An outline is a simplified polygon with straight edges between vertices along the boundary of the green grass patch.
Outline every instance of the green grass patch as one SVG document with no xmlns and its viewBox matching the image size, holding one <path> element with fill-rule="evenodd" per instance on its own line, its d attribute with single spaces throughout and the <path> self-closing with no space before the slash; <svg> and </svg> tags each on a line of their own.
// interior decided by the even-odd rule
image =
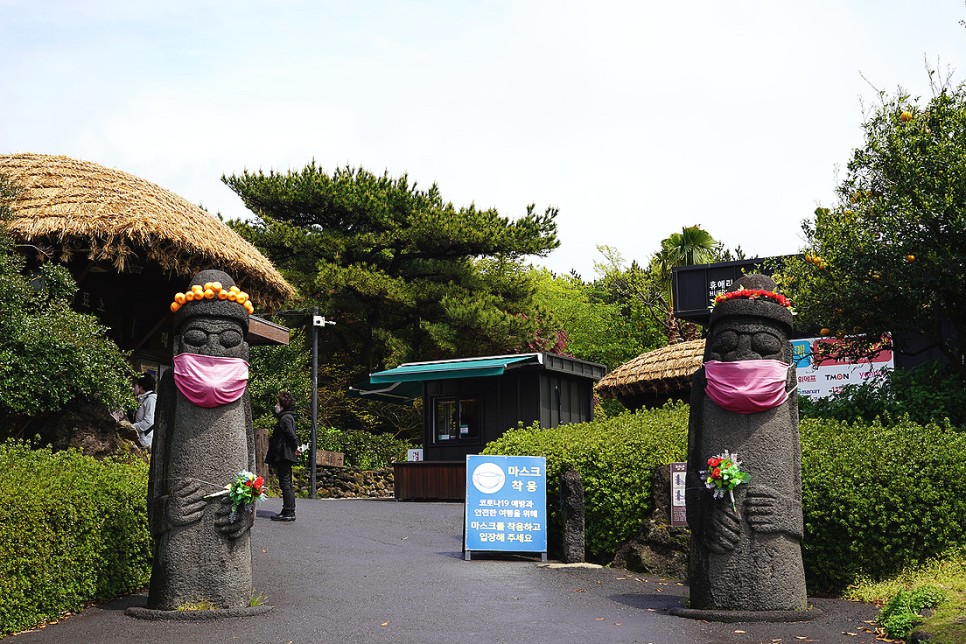
<svg viewBox="0 0 966 644">
<path fill-rule="evenodd" d="M 937 588 L 945 597 L 920 618 L 911 608 L 907 611 L 893 609 L 884 616 L 880 614 L 879 623 L 884 627 L 891 614 L 911 615 L 910 626 L 912 630 L 922 630 L 932 635 L 934 644 L 956 644 L 966 641 L 966 623 L 962 620 L 966 614 L 966 548 L 956 550 L 916 567 L 911 567 L 890 578 L 878 581 L 862 580 L 849 587 L 845 594 L 846 599 L 875 603 L 883 606 L 883 612 L 891 604 L 902 606 L 908 602 L 912 594 L 925 588 Z"/>
</svg>

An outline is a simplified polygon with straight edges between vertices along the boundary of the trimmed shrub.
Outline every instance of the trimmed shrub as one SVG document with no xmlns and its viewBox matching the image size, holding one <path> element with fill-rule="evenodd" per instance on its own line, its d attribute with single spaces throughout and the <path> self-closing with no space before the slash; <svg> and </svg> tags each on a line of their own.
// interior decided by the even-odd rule
<svg viewBox="0 0 966 644">
<path fill-rule="evenodd" d="M 110 598 L 145 587 L 150 577 L 151 546 L 146 516 L 147 465 L 142 462 L 98 461 L 73 450 L 54 453 L 47 449 L 32 450 L 24 441 L 0 442 L 0 467 L 8 492 L 0 506 L 0 636 L 28 628 L 82 607 L 89 600 Z"/>
<path fill-rule="evenodd" d="M 906 420 L 890 428 L 876 422 L 864 425 L 806 418 L 801 424 L 805 538 L 802 546 L 809 593 L 837 593 L 860 577 L 880 579 L 940 555 L 951 548 L 966 544 L 966 496 L 957 491 L 966 477 L 966 434 L 947 426 L 917 425 Z"/>
<path fill-rule="evenodd" d="M 394 461 L 406 461 L 407 451 L 412 445 L 407 441 L 396 438 L 388 434 L 377 435 L 363 430 L 342 430 L 334 428 L 317 428 L 317 449 L 326 451 L 343 452 L 345 465 L 365 470 L 383 469 L 391 466 Z"/>
<path fill-rule="evenodd" d="M 544 456 L 547 460 L 549 539 L 552 548 L 560 543 L 561 529 L 558 504 L 560 475 L 565 464 L 571 464 L 581 475 L 585 491 L 586 515 L 585 540 L 589 557 L 599 561 L 609 561 L 621 544 L 636 535 L 651 512 L 651 480 L 654 467 L 686 459 L 688 408 L 685 404 L 670 404 L 658 410 L 643 410 L 585 423 L 566 425 L 543 431 L 536 425 L 512 430 L 487 445 L 482 453 L 490 455 L 519 455 Z"/>
<path fill-rule="evenodd" d="M 953 547 L 966 545 L 966 496 L 953 491 L 966 479 L 966 434 L 948 426 L 920 425 L 905 421 L 887 428 L 878 422 L 854 425 L 832 420 L 803 419 L 801 428 L 805 533 L 803 555 L 809 593 L 835 595 L 860 578 L 881 579 L 940 555 Z M 560 543 L 561 535 L 557 504 L 560 471 L 567 462 L 581 473 L 585 489 L 587 555 L 596 561 L 610 561 L 619 546 L 636 535 L 651 512 L 651 476 L 655 467 L 686 459 L 688 405 L 680 404 L 545 430 L 535 426 L 513 430 L 486 446 L 484 454 L 545 456 L 547 460 L 548 506 L 551 550 Z"/>
</svg>

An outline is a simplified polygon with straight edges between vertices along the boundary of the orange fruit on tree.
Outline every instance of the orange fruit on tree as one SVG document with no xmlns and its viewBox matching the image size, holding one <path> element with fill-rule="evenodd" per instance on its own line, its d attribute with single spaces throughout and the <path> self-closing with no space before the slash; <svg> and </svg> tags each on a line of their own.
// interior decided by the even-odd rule
<svg viewBox="0 0 966 644">
<path fill-rule="evenodd" d="M 828 328 L 822 328 L 819 332 L 822 337 L 827 336 L 831 334 L 831 330 Z"/>
<path fill-rule="evenodd" d="M 913 263 L 916 259 L 915 255 L 910 254 L 905 256 L 905 261 L 909 263 Z"/>
<path fill-rule="evenodd" d="M 909 111 L 904 111 L 900 114 L 900 118 L 903 122 L 907 122 L 910 121 L 913 117 L 912 113 Z"/>
</svg>

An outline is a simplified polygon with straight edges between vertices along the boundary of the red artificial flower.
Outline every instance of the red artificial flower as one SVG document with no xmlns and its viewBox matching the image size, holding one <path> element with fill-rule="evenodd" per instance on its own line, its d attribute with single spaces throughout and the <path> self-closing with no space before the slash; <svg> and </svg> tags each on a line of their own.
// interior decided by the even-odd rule
<svg viewBox="0 0 966 644">
<path fill-rule="evenodd" d="M 264 480 L 263 477 L 259 476 L 254 480 L 254 485 L 259 488 L 264 484 Z"/>
<path fill-rule="evenodd" d="M 245 483 L 246 486 L 248 487 L 252 487 L 252 481 L 250 480 L 246 480 Z"/>
<path fill-rule="evenodd" d="M 708 465 L 713 468 L 717 467 L 721 464 L 722 460 L 722 458 L 718 457 L 712 457 L 708 459 Z"/>
<path fill-rule="evenodd" d="M 721 478 L 721 473 L 720 468 L 716 467 L 712 470 L 711 474 L 712 478 L 718 479 Z"/>
<path fill-rule="evenodd" d="M 714 298 L 715 304 L 731 300 L 742 298 L 751 299 L 764 298 L 769 299 L 785 307 L 791 307 L 791 301 L 784 295 L 762 289 L 737 289 L 739 290 L 730 291 L 720 294 Z"/>
</svg>

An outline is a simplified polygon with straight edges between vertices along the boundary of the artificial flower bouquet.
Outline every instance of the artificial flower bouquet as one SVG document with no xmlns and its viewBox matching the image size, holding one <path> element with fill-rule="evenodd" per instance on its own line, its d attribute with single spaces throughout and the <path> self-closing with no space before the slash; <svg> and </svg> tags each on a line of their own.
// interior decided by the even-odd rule
<svg viewBox="0 0 966 644">
<path fill-rule="evenodd" d="M 240 507 L 252 512 L 256 501 L 263 500 L 267 498 L 264 478 L 246 470 L 242 470 L 236 474 L 235 479 L 222 490 L 206 497 L 211 498 L 227 495 L 231 501 L 232 505 L 230 520 L 234 522 Z"/>
<path fill-rule="evenodd" d="M 724 498 L 725 494 L 729 496 L 733 510 L 737 511 L 733 491 L 739 484 L 747 484 L 752 477 L 749 473 L 741 470 L 741 462 L 736 454 L 731 454 L 727 449 L 721 454 L 710 457 L 707 461 L 708 469 L 700 471 L 700 475 L 703 477 L 706 487 L 713 492 L 714 499 Z"/>
</svg>

